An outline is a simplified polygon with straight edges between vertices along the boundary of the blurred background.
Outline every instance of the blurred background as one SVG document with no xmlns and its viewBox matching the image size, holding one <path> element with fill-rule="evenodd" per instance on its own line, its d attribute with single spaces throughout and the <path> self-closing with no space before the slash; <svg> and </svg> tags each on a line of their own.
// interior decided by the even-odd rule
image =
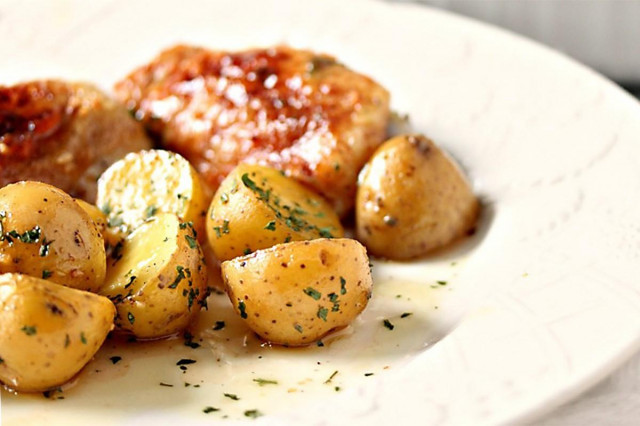
<svg viewBox="0 0 640 426">
<path fill-rule="evenodd" d="M 637 97 L 640 97 L 640 0 L 394 0 L 401 2 L 413 2 L 447 10 L 496 25 L 536 40 L 563 52 L 579 61 L 588 65 L 616 82 Z"/>
</svg>

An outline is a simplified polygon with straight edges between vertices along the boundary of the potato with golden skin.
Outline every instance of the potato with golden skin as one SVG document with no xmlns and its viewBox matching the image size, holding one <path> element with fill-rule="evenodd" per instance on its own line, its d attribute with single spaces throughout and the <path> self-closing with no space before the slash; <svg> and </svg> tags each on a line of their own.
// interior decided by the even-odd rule
<svg viewBox="0 0 640 426">
<path fill-rule="evenodd" d="M 71 287 L 89 291 L 96 291 L 103 283 L 106 271 L 106 260 L 103 240 L 89 215 L 67 194 L 59 189 L 44 183 L 27 181 L 5 186 L 0 191 L 0 273 L 9 272 L 18 272 L 47 280 Z"/>
<path fill-rule="evenodd" d="M 349 325 L 364 310 L 371 296 L 372 280 L 369 263 L 365 248 L 357 241 L 350 239 L 317 239 L 282 244 L 222 263 L 222 272 L 227 292 L 235 310 L 252 330 L 269 342 L 289 346 L 300 346 L 313 343 L 333 330 Z"/>
<path fill-rule="evenodd" d="M 221 184 L 212 201 L 208 212 L 206 228 L 208 240 L 217 258 L 222 261 L 247 254 L 253 251 L 270 247 L 276 244 L 325 237 L 343 237 L 344 231 L 337 215 L 323 198 L 277 170 L 265 166 L 242 164 L 234 169 Z"/>
<path fill-rule="evenodd" d="M 115 247 L 123 238 L 121 234 L 116 229 L 108 227 L 108 219 L 106 214 L 96 206 L 80 199 L 75 199 L 76 203 L 89 215 L 103 239 L 105 243 L 105 247 L 108 249 Z"/>
<path fill-rule="evenodd" d="M 162 212 L 175 214 L 184 221 L 193 223 L 195 230 L 204 238 L 205 213 L 209 202 L 208 188 L 204 186 L 198 174 L 186 159 L 178 154 L 163 150 L 147 150 L 129 154 L 109 167 L 100 177 L 98 183 L 97 205 L 107 216 L 107 222 L 111 232 L 117 231 L 124 237 L 151 217 Z"/>
<path fill-rule="evenodd" d="M 107 298 L 87 292 L 63 286 L 40 279 L 20 274 L 9 273 L 0 275 L 0 381 L 13 390 L 29 392 L 43 391 L 61 385 L 77 374 L 91 359 L 100 347 L 113 326 L 115 308 Z"/>
<path fill-rule="evenodd" d="M 383 144 L 375 153 L 361 172 L 356 202 L 356 215 L 357 237 L 372 254 L 390 259 L 401 260 L 419 257 L 448 244 L 472 231 L 475 227 L 479 211 L 479 203 L 464 175 L 454 162 L 429 139 L 421 135 L 401 135 L 393 138 Z"/>
<path fill-rule="evenodd" d="M 208 293 L 206 269 L 202 252 L 191 224 L 180 221 L 176 215 L 168 213 L 159 213 L 139 227 L 125 239 L 122 246 L 111 254 L 107 277 L 100 293 L 113 301 L 117 308 L 116 327 L 131 333 L 138 338 L 145 339 L 164 337 L 183 330 L 205 304 Z"/>
</svg>

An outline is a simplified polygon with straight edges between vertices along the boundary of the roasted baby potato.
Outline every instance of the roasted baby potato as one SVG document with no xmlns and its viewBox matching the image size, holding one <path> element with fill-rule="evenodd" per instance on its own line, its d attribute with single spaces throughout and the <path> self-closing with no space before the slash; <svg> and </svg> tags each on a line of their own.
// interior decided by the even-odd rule
<svg viewBox="0 0 640 426">
<path fill-rule="evenodd" d="M 264 166 L 241 164 L 234 169 L 221 184 L 212 201 L 208 212 L 206 228 L 208 240 L 217 258 L 222 261 L 227 260 L 281 243 L 325 237 L 342 237 L 344 232 L 338 217 L 327 202 L 321 197 L 294 180 L 285 176 L 279 171 Z"/>
<path fill-rule="evenodd" d="M 107 298 L 87 292 L 63 286 L 40 279 L 20 274 L 9 273 L 0 275 L 0 381 L 14 390 L 30 392 L 43 391 L 62 384 L 77 374 L 99 349 L 113 325 L 115 310 L 113 305 Z"/>
<path fill-rule="evenodd" d="M 331 331 L 349 324 L 366 306 L 372 292 L 372 281 L 366 249 L 357 241 L 349 239 L 317 239 L 282 244 L 222 263 L 222 272 L 226 290 L 235 310 L 252 330 L 269 342 L 289 346 L 307 345 L 319 339 Z"/>
<path fill-rule="evenodd" d="M 161 212 L 177 214 L 183 221 L 193 223 L 195 230 L 204 237 L 205 214 L 209 200 L 207 192 L 195 170 L 188 161 L 178 154 L 162 150 L 149 150 L 129 154 L 106 170 L 99 179 L 98 184 L 97 204 L 108 217 L 108 226 L 119 231 L 124 237 L 149 218 Z"/>
<path fill-rule="evenodd" d="M 356 202 L 357 237 L 372 254 L 392 259 L 406 259 L 418 257 L 447 244 L 473 230 L 479 211 L 479 204 L 462 172 L 432 141 L 421 135 L 405 135 L 391 138 L 379 148 L 361 172 Z"/>
<path fill-rule="evenodd" d="M 190 223 L 181 222 L 175 214 L 159 213 L 139 227 L 125 239 L 121 248 L 113 252 L 109 261 L 107 277 L 100 293 L 113 301 L 117 309 L 116 326 L 142 339 L 156 338 L 170 335 L 184 329 L 205 303 L 207 292 L 207 274 L 201 249 L 195 237 L 195 231 Z"/>
<path fill-rule="evenodd" d="M 102 285 L 106 271 L 106 260 L 103 240 L 89 215 L 67 194 L 58 188 L 39 182 L 21 182 L 0 188 L 0 273 L 9 272 L 18 272 L 52 281 L 66 286 L 95 292 Z"/>
</svg>

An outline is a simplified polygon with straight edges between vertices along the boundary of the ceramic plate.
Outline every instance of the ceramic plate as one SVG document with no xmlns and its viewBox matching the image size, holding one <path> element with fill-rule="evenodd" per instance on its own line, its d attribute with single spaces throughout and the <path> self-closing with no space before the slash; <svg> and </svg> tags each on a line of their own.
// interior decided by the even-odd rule
<svg viewBox="0 0 640 426">
<path fill-rule="evenodd" d="M 640 334 L 640 281 L 636 278 L 640 256 L 640 105 L 604 78 L 555 52 L 508 33 L 424 7 L 373 2 L 244 0 L 232 2 L 191 1 L 146 3 L 120 0 L 88 2 L 67 0 L 52 2 L 0 2 L 0 80 L 3 84 L 42 76 L 93 81 L 107 90 L 127 72 L 178 41 L 220 49 L 235 49 L 283 43 L 332 53 L 349 66 L 372 76 L 391 91 L 394 109 L 410 115 L 414 128 L 429 135 L 457 158 L 468 173 L 485 207 L 477 235 L 463 244 L 420 262 L 405 264 L 376 262 L 374 267 L 375 293 L 370 305 L 356 324 L 324 341 L 324 346 L 292 350 L 265 347 L 234 317 L 224 296 L 212 296 L 211 308 L 194 327 L 199 348 L 186 347 L 181 340 L 125 345 L 110 339 L 74 384 L 48 397 L 2 395 L 3 424 L 207 424 L 221 420 L 284 424 L 490 424 L 529 421 L 577 395 L 613 370 L 636 350 Z M 184 372 L 175 365 L 182 357 L 197 360 Z M 225 321 L 225 329 L 213 330 L 215 321 Z M 386 318 L 395 328 L 383 326 Z"/>
</svg>

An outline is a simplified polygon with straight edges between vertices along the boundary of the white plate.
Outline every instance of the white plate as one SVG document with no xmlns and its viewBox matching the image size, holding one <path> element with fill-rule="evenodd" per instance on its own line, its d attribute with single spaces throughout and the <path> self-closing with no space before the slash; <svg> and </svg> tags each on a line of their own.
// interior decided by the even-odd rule
<svg viewBox="0 0 640 426">
<path fill-rule="evenodd" d="M 637 349 L 640 335 L 640 282 L 637 277 L 640 254 L 640 105 L 602 77 L 550 50 L 496 29 L 425 8 L 372 2 L 247 0 L 232 2 L 193 1 L 144 3 L 120 0 L 89 2 L 80 1 L 0 2 L 1 83 L 52 76 L 92 81 L 109 90 L 112 83 L 165 47 L 180 41 L 224 49 L 285 43 L 333 53 L 350 66 L 373 76 L 391 90 L 395 109 L 409 113 L 416 128 L 429 134 L 464 164 L 486 204 L 480 234 L 457 250 L 414 265 L 377 264 L 375 297 L 361 320 L 348 332 L 321 348 L 290 350 L 263 348 L 229 313 L 222 297 L 212 301 L 221 308 L 202 317 L 203 347 L 193 350 L 177 342 L 140 345 L 125 350 L 109 342 L 61 401 L 3 395 L 3 424 L 81 424 L 87 420 L 102 424 L 206 424 L 228 415 L 228 420 L 245 419 L 244 410 L 257 409 L 266 414 L 257 421 L 274 424 L 487 424 L 529 421 L 563 403 L 608 374 Z M 226 318 L 228 343 L 205 322 Z M 174 364 L 181 356 L 199 359 L 184 375 Z M 277 379 L 278 385 L 259 386 L 254 378 Z M 392 332 L 382 326 L 382 318 L 391 318 L 396 327 Z M 116 366 L 107 359 L 115 353 L 124 357 Z M 206 405 L 222 408 L 219 412 L 203 414 Z M 240 395 L 239 402 L 223 397 L 225 392 Z M 414 315 L 399 319 L 406 310 Z M 324 382 L 338 369 L 330 384 Z M 161 380 L 175 387 L 158 386 Z"/>
</svg>

